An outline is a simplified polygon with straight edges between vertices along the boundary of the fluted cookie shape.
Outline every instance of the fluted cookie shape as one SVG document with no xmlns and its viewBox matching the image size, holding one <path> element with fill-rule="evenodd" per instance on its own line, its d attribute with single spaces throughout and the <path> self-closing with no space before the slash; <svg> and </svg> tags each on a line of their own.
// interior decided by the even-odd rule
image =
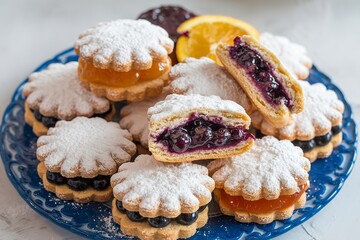
<svg viewBox="0 0 360 240">
<path fill-rule="evenodd" d="M 54 128 L 50 128 L 47 135 L 40 137 L 37 142 L 37 156 L 40 161 L 44 161 L 45 167 L 52 172 L 60 172 L 62 176 L 68 178 L 77 177 L 92 178 L 99 175 L 109 175 L 116 172 L 118 166 L 125 162 L 130 161 L 131 157 L 136 151 L 136 147 L 132 140 L 131 134 L 126 130 L 121 129 L 118 123 L 108 122 L 100 118 L 94 118 L 78 117 L 71 121 L 59 121 Z"/>
<path fill-rule="evenodd" d="M 77 116 L 85 116 L 89 117 L 97 113 L 104 113 L 110 108 L 110 104 L 108 100 L 104 98 L 98 97 L 83 87 L 81 85 L 77 72 L 78 62 L 70 62 L 65 64 L 58 63 L 50 64 L 47 69 L 37 72 L 31 74 L 29 78 L 29 82 L 24 85 L 23 90 L 24 95 L 27 96 L 26 102 L 31 109 L 39 109 L 40 113 L 45 116 L 52 116 L 64 120 L 70 120 Z"/>
</svg>

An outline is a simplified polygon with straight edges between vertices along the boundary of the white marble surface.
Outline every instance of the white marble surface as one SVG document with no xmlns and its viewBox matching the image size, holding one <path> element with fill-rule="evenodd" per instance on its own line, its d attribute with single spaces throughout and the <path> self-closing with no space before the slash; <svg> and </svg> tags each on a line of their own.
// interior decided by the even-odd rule
<svg viewBox="0 0 360 240">
<path fill-rule="evenodd" d="M 312 59 L 320 69 L 332 76 L 337 85 L 343 90 L 354 109 L 355 117 L 359 124 L 360 102 L 359 87 L 360 65 L 358 59 L 360 55 L 360 1 L 326 1 L 314 0 L 282 1 L 248 0 L 244 1 L 228 0 L 208 1 L 204 0 L 192 1 L 142 1 L 138 0 L 126 1 L 115 0 L 109 1 L 98 1 L 91 0 L 72 1 L 68 0 L 56 1 L 41 0 L 30 1 L 22 0 L 8 1 L 0 0 L 0 117 L 9 102 L 13 91 L 24 78 L 40 63 L 72 45 L 79 32 L 99 22 L 119 18 L 134 18 L 143 10 L 165 3 L 179 3 L 199 14 L 223 14 L 246 20 L 262 31 L 266 31 L 287 36 L 291 39 L 306 46 Z M 302 225 L 277 238 L 302 240 L 321 239 L 359 239 L 360 213 L 360 168 L 356 165 L 353 172 L 336 198 L 320 212 Z M 0 163 L 0 239 L 52 239 L 82 239 L 50 222 L 30 209 L 13 188 Z"/>
</svg>

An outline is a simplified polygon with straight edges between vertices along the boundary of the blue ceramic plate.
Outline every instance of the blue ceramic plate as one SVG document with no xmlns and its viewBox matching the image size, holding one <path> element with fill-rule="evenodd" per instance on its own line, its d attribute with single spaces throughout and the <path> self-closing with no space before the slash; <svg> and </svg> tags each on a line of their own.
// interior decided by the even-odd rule
<svg viewBox="0 0 360 240">
<path fill-rule="evenodd" d="M 0 134 L 1 140 L 0 147 L 1 155 L 8 177 L 22 198 L 37 212 L 62 227 L 79 235 L 93 239 L 127 239 L 127 237 L 121 234 L 119 227 L 112 221 L 110 203 L 97 203 L 79 204 L 57 199 L 54 194 L 46 192 L 36 172 L 37 161 L 35 154 L 37 137 L 32 133 L 32 129 L 24 122 L 24 97 L 22 93 L 22 87 L 27 78 L 15 92 L 11 102 L 4 113 Z M 311 186 L 307 191 L 307 201 L 305 207 L 295 211 L 294 215 L 289 219 L 281 221 L 275 221 L 269 225 L 245 224 L 237 222 L 231 217 L 214 214 L 210 217 L 207 225 L 198 231 L 191 239 L 268 239 L 282 234 L 297 226 L 310 218 L 330 202 L 339 191 L 350 173 L 355 162 L 357 132 L 350 105 L 346 101 L 342 93 L 331 81 L 328 77 L 313 67 L 309 79 L 310 83 L 320 82 L 336 92 L 345 105 L 343 124 L 343 133 L 344 139 L 341 145 L 337 147 L 329 158 L 319 160 L 314 163 L 310 172 Z M 68 49 L 42 65 L 34 71 L 42 70 L 52 63 L 64 63 L 78 60 L 73 49 Z M 212 211 L 216 213 L 216 209 Z"/>
</svg>

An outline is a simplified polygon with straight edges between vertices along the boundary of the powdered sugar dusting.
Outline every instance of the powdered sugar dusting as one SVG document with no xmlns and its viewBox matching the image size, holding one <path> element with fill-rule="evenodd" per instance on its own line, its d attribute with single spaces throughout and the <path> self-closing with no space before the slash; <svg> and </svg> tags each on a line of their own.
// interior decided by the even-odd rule
<svg viewBox="0 0 360 240">
<path fill-rule="evenodd" d="M 153 106 L 158 102 L 162 100 L 167 96 L 169 92 L 169 88 L 165 87 L 162 92 L 162 94 L 156 97 L 145 100 L 144 101 L 131 103 L 122 108 L 120 114 L 121 115 L 120 124 L 121 127 L 129 130 L 133 137 L 134 141 L 140 141 L 141 145 L 147 148 L 148 144 L 148 138 L 149 132 L 147 114 L 148 109 Z"/>
<path fill-rule="evenodd" d="M 227 100 L 223 100 L 217 96 L 203 96 L 198 94 L 182 95 L 174 94 L 166 96 L 165 100 L 159 102 L 152 107 L 148 109 L 148 114 L 150 121 L 155 122 L 178 113 L 185 111 L 188 109 L 210 109 L 219 112 L 225 112 L 244 114 L 246 115 L 246 113 L 242 106 L 232 101 Z"/>
<path fill-rule="evenodd" d="M 145 20 L 137 20 L 121 19 L 114 21 L 101 23 L 97 26 L 89 29 L 81 34 L 75 44 L 75 48 L 81 57 L 86 58 L 93 58 L 94 65 L 98 67 L 105 68 L 113 67 L 117 70 L 122 71 L 129 71 L 131 67 L 135 64 L 137 70 L 144 70 L 149 68 L 148 64 L 151 64 L 153 58 L 166 58 L 168 54 L 172 52 L 174 44 L 172 40 L 168 37 L 168 33 L 164 29 Z"/>
<path fill-rule="evenodd" d="M 120 194 L 124 194 L 121 201 L 126 204 L 136 203 L 140 199 L 139 207 L 148 210 L 153 210 L 160 207 L 172 212 L 180 210 L 182 205 L 193 206 L 199 207 L 199 202 L 198 198 L 211 198 L 211 192 L 214 188 L 214 181 L 208 176 L 208 172 L 206 167 L 190 163 L 180 163 L 176 164 L 159 162 L 149 155 L 139 155 L 134 162 L 126 163 L 120 166 L 118 172 L 112 176 L 111 181 L 115 197 Z"/>
<path fill-rule="evenodd" d="M 307 179 L 310 168 L 310 161 L 303 156 L 303 152 L 299 147 L 295 147 L 289 140 L 282 140 L 280 141 L 273 137 L 268 136 L 261 139 L 256 139 L 253 147 L 247 153 L 227 159 L 216 160 L 209 165 L 210 172 L 213 166 L 223 166 L 214 173 L 212 177 L 216 181 L 224 182 L 224 189 L 236 190 L 241 188 L 243 193 L 250 195 L 260 194 L 261 190 L 266 190 L 271 198 L 277 198 L 282 188 L 298 188 L 297 179 Z"/>
<path fill-rule="evenodd" d="M 98 175 L 109 175 L 116 172 L 118 166 L 124 162 L 130 161 L 131 157 L 136 152 L 136 147 L 129 132 L 120 128 L 119 124 L 112 122 L 107 122 L 103 119 L 99 118 L 94 118 L 78 117 L 71 121 L 59 121 L 54 128 L 50 128 L 47 135 L 40 137 L 37 142 L 38 147 L 37 151 L 37 155 L 45 158 L 44 163 L 47 169 L 54 172 L 59 172 L 66 177 L 74 177 L 78 176 L 85 177 L 94 177 Z"/>
<path fill-rule="evenodd" d="M 184 63 L 180 63 L 174 66 L 170 71 L 169 76 L 172 80 L 170 87 L 174 92 L 187 95 L 192 94 L 198 94 L 206 96 L 214 95 L 226 100 L 230 100 L 242 105 L 248 113 L 251 109 L 251 103 L 249 99 L 235 79 L 226 71 L 224 67 L 219 66 L 209 58 L 203 57 L 199 59 L 191 58 L 187 58 Z"/>
<path fill-rule="evenodd" d="M 305 79 L 309 74 L 309 69 L 312 65 L 311 59 L 307 56 L 307 52 L 305 48 L 298 44 L 294 43 L 290 41 L 286 38 L 281 36 L 276 36 L 269 33 L 262 33 L 260 37 L 260 42 L 266 47 L 277 55 L 291 73 L 295 76 L 300 79 Z"/>
<path fill-rule="evenodd" d="M 327 89 L 323 84 L 319 83 L 312 85 L 304 81 L 298 81 L 303 90 L 304 98 L 304 110 L 298 114 L 292 114 L 294 121 L 290 125 L 277 129 L 272 126 L 273 125 L 263 118 L 260 113 L 256 112 L 251 115 L 255 125 L 262 129 L 275 129 L 271 132 L 274 132 L 278 135 L 285 136 L 291 140 L 296 139 L 308 140 L 325 133 L 329 132 L 334 124 L 338 124 L 342 117 L 342 113 L 344 109 L 344 105 L 338 98 L 335 92 Z"/>
<path fill-rule="evenodd" d="M 110 104 L 107 99 L 98 97 L 81 86 L 77 73 L 78 62 L 70 62 L 66 64 L 55 63 L 50 65 L 47 69 L 40 72 L 32 73 L 29 78 L 29 82 L 24 85 L 23 90 L 24 94 L 27 98 L 26 101 L 31 109 L 39 109 L 40 113 L 45 116 L 52 116 L 64 120 L 70 120 L 77 116 L 85 116 L 89 117 L 96 113 L 103 113 L 109 110 Z"/>
</svg>

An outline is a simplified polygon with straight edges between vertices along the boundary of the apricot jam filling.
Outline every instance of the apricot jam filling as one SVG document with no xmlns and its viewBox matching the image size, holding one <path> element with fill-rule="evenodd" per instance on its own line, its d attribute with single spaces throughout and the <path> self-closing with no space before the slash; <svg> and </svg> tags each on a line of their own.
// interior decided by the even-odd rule
<svg viewBox="0 0 360 240">
<path fill-rule="evenodd" d="M 305 184 L 300 186 L 299 187 L 299 191 L 294 194 L 290 195 L 281 195 L 278 199 L 270 200 L 262 199 L 254 201 L 250 201 L 246 200 L 241 196 L 231 196 L 226 193 L 223 189 L 219 189 L 220 193 L 220 199 L 222 204 L 226 206 L 226 207 L 235 211 L 240 211 L 244 212 L 260 214 L 270 212 L 277 210 L 285 209 L 285 208 L 289 207 L 297 202 L 309 186 Z"/>
<path fill-rule="evenodd" d="M 139 82 L 143 82 L 153 80 L 158 78 L 168 71 L 171 66 L 171 61 L 169 57 L 165 60 L 161 61 L 153 61 L 152 68 L 145 70 L 131 70 L 127 72 L 118 72 L 112 69 L 103 69 L 97 68 L 90 62 L 80 57 L 79 60 L 78 72 L 80 79 L 87 82 L 96 83 L 106 86 L 111 87 L 127 87 L 132 86 Z"/>
</svg>

